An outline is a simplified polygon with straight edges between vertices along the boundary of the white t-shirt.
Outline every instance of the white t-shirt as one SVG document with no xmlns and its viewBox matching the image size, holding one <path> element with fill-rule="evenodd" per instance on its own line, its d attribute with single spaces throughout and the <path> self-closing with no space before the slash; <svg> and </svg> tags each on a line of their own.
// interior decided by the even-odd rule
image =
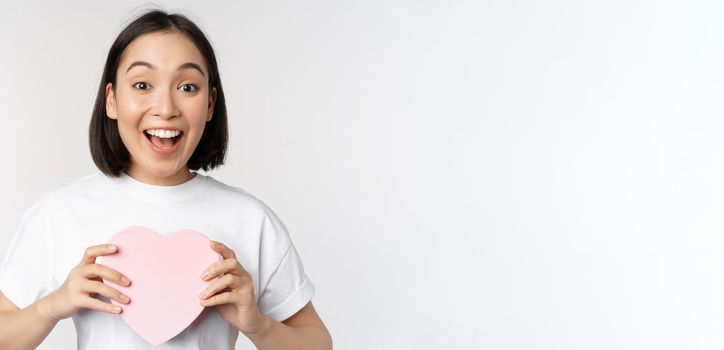
<svg viewBox="0 0 724 350">
<path fill-rule="evenodd" d="M 226 245 L 234 251 L 242 267 L 251 274 L 259 310 L 279 322 L 289 318 L 309 302 L 314 295 L 315 287 L 305 273 L 301 260 L 283 223 L 267 205 L 242 189 L 227 185 L 209 176 L 198 173 L 185 183 L 172 186 L 159 186 L 143 183 L 123 173 L 117 178 L 96 172 L 44 193 L 24 213 L 0 268 L 0 291 L 18 307 L 24 308 L 61 286 L 71 269 L 79 263 L 87 247 L 108 242 L 111 236 L 129 226 L 145 226 L 162 235 L 183 229 L 192 229 Z M 224 320 L 215 307 L 207 307 L 191 325 L 175 337 L 155 348 L 134 332 L 119 315 L 83 308 L 72 317 L 76 329 L 78 349 L 233 349 L 240 332 Z M 110 302 L 108 298 L 97 294 L 99 300 Z"/>
</svg>

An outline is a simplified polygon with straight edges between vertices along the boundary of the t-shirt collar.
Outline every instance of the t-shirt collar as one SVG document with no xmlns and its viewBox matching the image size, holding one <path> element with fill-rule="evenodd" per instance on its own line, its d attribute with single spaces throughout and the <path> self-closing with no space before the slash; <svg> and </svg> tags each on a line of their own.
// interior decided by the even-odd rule
<svg viewBox="0 0 724 350">
<path fill-rule="evenodd" d="M 183 183 L 175 185 L 153 185 L 142 182 L 128 175 L 126 172 L 122 171 L 119 177 L 106 176 L 123 192 L 138 199 L 156 202 L 172 202 L 182 200 L 194 195 L 198 191 L 206 177 L 205 175 L 199 173 L 193 172 L 194 176 L 190 179 Z"/>
</svg>

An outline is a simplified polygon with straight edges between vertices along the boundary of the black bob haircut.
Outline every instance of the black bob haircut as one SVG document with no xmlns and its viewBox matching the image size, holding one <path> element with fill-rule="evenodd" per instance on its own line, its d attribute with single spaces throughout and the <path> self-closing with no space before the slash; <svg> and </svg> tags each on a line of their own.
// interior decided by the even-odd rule
<svg viewBox="0 0 724 350">
<path fill-rule="evenodd" d="M 228 142 L 227 112 L 215 55 L 212 46 L 198 26 L 185 16 L 180 14 L 170 14 L 160 9 L 151 9 L 142 14 L 121 31 L 110 48 L 95 102 L 89 128 L 89 139 L 91 156 L 97 167 L 107 175 L 117 177 L 130 166 L 130 155 L 120 136 L 116 120 L 107 117 L 105 90 L 107 83 L 112 83 L 112 90 L 116 90 L 116 75 L 123 52 L 132 41 L 141 35 L 154 32 L 179 32 L 186 35 L 194 44 L 205 59 L 209 77 L 209 94 L 216 88 L 216 99 L 212 119 L 206 123 L 203 133 L 197 146 L 187 163 L 189 170 L 207 170 L 223 165 Z"/>
</svg>

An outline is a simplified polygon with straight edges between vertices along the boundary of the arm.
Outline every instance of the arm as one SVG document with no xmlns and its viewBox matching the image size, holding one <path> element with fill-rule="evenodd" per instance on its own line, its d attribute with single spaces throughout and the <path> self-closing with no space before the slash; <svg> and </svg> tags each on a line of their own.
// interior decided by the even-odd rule
<svg viewBox="0 0 724 350">
<path fill-rule="evenodd" d="M 12 303 L 0 292 L 0 304 L 2 308 L 0 312 L 0 349 L 35 349 L 47 336 L 58 322 L 47 316 L 43 310 L 43 299 L 38 300 L 24 309 L 20 309 Z"/>
<path fill-rule="evenodd" d="M 0 292 L 0 349 L 35 349 L 47 336 L 59 320 L 70 317 L 82 308 L 117 314 L 121 312 L 122 308 L 91 297 L 92 293 L 112 298 L 124 304 L 129 302 L 119 291 L 103 283 L 103 279 L 115 282 L 117 284 L 126 286 L 130 284 L 130 280 L 121 280 L 124 276 L 119 272 L 94 262 L 97 256 L 115 254 L 117 247 L 103 244 L 87 248 L 83 258 L 79 264 L 70 271 L 64 283 L 57 289 L 23 309 L 18 308 L 5 295 Z"/>
<path fill-rule="evenodd" d="M 248 336 L 259 350 L 288 349 L 332 350 L 332 339 L 329 332 L 321 320 L 310 302 L 303 308 L 290 318 L 282 322 L 277 321 L 265 315 L 265 327 L 257 334 Z"/>
<path fill-rule="evenodd" d="M 253 289 L 252 276 L 239 264 L 234 252 L 222 243 L 215 241 L 210 241 L 212 249 L 221 254 L 225 259 L 210 265 L 200 278 L 206 280 L 216 276 L 224 276 L 209 285 L 199 296 L 201 305 L 209 307 L 214 305 L 225 320 L 233 325 L 255 344 L 258 349 L 265 350 L 285 350 L 289 349 L 332 350 L 331 336 L 310 301 L 294 315 L 281 322 L 275 320 L 259 311 Z"/>
</svg>

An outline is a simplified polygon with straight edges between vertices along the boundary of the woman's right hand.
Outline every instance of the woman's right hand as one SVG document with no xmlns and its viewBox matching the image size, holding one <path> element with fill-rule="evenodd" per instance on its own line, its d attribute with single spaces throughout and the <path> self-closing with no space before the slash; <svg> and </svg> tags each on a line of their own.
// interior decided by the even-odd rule
<svg viewBox="0 0 724 350">
<path fill-rule="evenodd" d="M 117 246 L 110 244 L 102 244 L 87 248 L 80 263 L 71 270 L 63 284 L 57 289 L 41 299 L 43 301 L 41 309 L 51 320 L 58 321 L 70 317 L 80 309 L 85 308 L 116 314 L 121 312 L 121 307 L 93 298 L 94 294 L 99 294 L 127 305 L 130 300 L 116 289 L 103 283 L 103 279 L 112 281 L 119 285 L 126 286 L 130 285 L 130 281 L 119 272 L 101 264 L 95 263 L 95 257 L 117 253 Z"/>
</svg>

